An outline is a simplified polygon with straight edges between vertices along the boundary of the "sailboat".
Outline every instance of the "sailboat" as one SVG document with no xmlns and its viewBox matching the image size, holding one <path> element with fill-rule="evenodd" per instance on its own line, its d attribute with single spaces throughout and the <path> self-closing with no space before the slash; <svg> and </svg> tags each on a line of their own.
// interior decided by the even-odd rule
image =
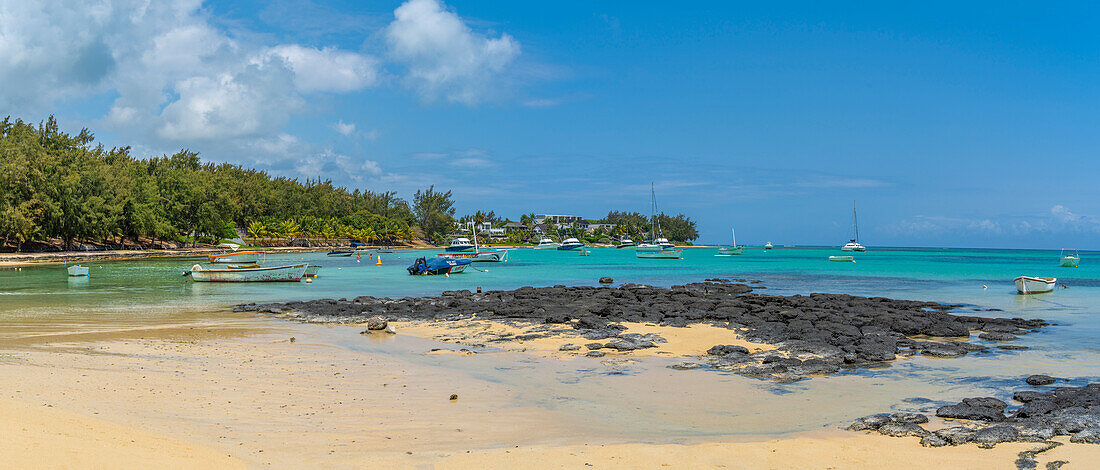
<svg viewBox="0 0 1100 470">
<path fill-rule="evenodd" d="M 855 204 L 853 201 L 853 224 L 854 238 L 842 247 L 841 246 L 841 251 L 850 252 L 865 252 L 866 248 L 858 242 L 858 221 L 856 211 Z"/>
<path fill-rule="evenodd" d="M 736 243 L 735 229 L 731 229 L 731 232 L 733 243 L 732 247 L 718 247 L 718 256 L 742 255 L 743 250 L 743 246 L 738 246 Z"/>
<path fill-rule="evenodd" d="M 681 259 L 682 255 L 683 249 L 677 249 L 662 235 L 657 214 L 655 192 L 653 184 L 651 182 L 651 215 L 652 215 L 650 240 L 636 245 L 636 257 L 646 259 Z"/>
</svg>

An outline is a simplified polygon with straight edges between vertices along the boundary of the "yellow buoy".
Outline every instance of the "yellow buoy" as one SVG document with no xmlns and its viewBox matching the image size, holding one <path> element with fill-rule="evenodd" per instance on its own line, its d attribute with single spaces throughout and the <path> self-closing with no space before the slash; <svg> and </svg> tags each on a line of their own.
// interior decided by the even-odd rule
<svg viewBox="0 0 1100 470">
<path fill-rule="evenodd" d="M 376 265 L 380 266 L 382 265 L 382 261 L 380 256 L 377 258 Z"/>
<path fill-rule="evenodd" d="M 987 289 L 987 286 L 986 285 L 982 285 L 983 290 L 984 289 Z"/>
</svg>

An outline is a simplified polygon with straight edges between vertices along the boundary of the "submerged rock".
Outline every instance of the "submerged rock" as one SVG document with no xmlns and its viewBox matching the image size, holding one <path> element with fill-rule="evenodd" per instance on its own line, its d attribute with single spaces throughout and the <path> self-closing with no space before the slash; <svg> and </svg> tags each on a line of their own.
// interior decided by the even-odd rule
<svg viewBox="0 0 1100 470">
<path fill-rule="evenodd" d="M 1053 384 L 1056 380 L 1052 377 L 1047 375 L 1031 375 L 1025 379 L 1025 382 L 1030 385 L 1039 386 Z"/>
</svg>

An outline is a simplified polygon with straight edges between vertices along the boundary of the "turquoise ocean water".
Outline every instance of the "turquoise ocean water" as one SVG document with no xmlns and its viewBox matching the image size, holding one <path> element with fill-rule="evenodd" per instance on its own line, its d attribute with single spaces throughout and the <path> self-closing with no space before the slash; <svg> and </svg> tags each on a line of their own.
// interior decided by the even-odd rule
<svg viewBox="0 0 1100 470">
<path fill-rule="evenodd" d="M 1060 268 L 1058 251 L 880 248 L 855 254 L 856 263 L 829 262 L 827 256 L 841 254 L 836 247 L 780 247 L 767 252 L 749 247 L 742 256 L 717 257 L 715 248 L 688 248 L 682 260 L 637 260 L 633 251 L 594 247 L 586 258 L 575 252 L 523 249 L 512 250 L 507 263 L 474 264 L 467 272 L 450 276 L 409 276 L 404 269 L 416 258 L 436 251 L 407 251 L 382 255 L 383 266 L 376 266 L 371 258 L 328 258 L 322 253 L 270 255 L 268 264 L 306 261 L 323 266 L 319 277 L 313 283 L 229 284 L 196 283 L 180 274 L 205 258 L 90 262 L 91 278 L 69 278 L 61 264 L 0 270 L 0 327 L 17 330 L 21 324 L 95 325 L 115 321 L 155 324 L 205 309 L 222 309 L 239 303 L 324 298 L 349 298 L 361 295 L 397 297 L 434 294 L 453 289 L 509 289 L 522 286 L 595 285 L 600 276 L 612 276 L 617 284 L 631 282 L 666 286 L 718 277 L 760 279 L 768 294 L 847 293 L 963 304 L 957 313 L 1046 319 L 1056 324 L 1013 342 L 1030 349 L 1022 351 L 993 350 L 955 359 L 910 358 L 880 369 L 854 369 L 835 376 L 782 385 L 760 383 L 776 393 L 774 403 L 795 407 L 796 397 L 835 397 L 859 393 L 861 408 L 833 410 L 833 415 L 777 425 L 770 431 L 783 432 L 840 424 L 860 413 L 883 411 L 883 407 L 918 410 L 927 405 L 900 401 L 906 396 L 949 400 L 978 395 L 1011 396 L 1006 390 L 1019 389 L 1023 375 L 1045 372 L 1081 384 L 1100 377 L 1100 252 L 1083 252 L 1080 268 Z M 531 395 L 540 404 L 546 390 L 572 398 L 572 408 L 583 402 L 612 416 L 621 411 L 615 399 L 597 403 L 574 389 L 579 381 L 596 383 L 584 393 L 637 380 L 676 380 L 683 372 L 666 370 L 660 362 L 682 359 L 653 358 L 657 366 L 638 364 L 635 379 L 602 375 L 585 363 L 561 365 L 558 361 L 527 358 L 487 371 L 483 363 L 450 357 L 421 355 L 419 349 L 399 352 L 392 346 L 363 343 L 356 331 L 333 330 L 334 343 L 370 354 L 400 354 L 403 359 L 455 369 L 522 388 L 526 382 L 537 383 L 545 390 Z M 1058 277 L 1067 287 L 1046 295 L 1018 296 L 1011 279 L 1022 274 Z M 685 433 L 727 433 L 744 429 L 744 422 L 729 421 L 711 426 L 687 427 Z M 632 420 L 632 426 L 644 423 L 658 434 L 673 429 L 662 421 Z M 715 376 L 719 384 L 753 379 Z M 718 406 L 713 413 L 728 412 Z"/>
</svg>

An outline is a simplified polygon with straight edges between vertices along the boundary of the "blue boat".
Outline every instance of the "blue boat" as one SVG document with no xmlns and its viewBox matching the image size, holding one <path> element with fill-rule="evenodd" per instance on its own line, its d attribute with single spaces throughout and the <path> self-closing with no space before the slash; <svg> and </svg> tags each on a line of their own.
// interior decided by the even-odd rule
<svg viewBox="0 0 1100 470">
<path fill-rule="evenodd" d="M 462 272 L 472 261 L 468 259 L 451 259 L 436 257 L 426 259 L 422 257 L 417 259 L 414 263 L 407 268 L 408 272 L 412 275 L 436 275 Z"/>
<path fill-rule="evenodd" d="M 348 257 L 352 256 L 355 252 L 350 250 L 334 250 L 327 253 L 328 256 L 337 257 Z"/>
<path fill-rule="evenodd" d="M 557 249 L 563 251 L 575 250 L 583 247 L 585 245 L 576 238 L 566 238 L 562 243 Z"/>
</svg>

